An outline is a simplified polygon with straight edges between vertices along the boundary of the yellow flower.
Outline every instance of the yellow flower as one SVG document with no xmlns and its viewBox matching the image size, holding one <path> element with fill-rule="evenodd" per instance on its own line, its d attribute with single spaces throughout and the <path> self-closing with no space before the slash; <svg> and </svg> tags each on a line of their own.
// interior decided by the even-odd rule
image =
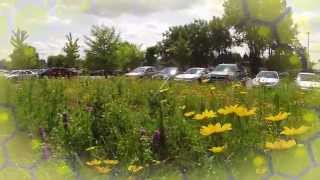
<svg viewBox="0 0 320 180">
<path fill-rule="evenodd" d="M 204 79 L 200 82 L 204 83 L 208 83 L 209 81 L 209 79 Z"/>
<path fill-rule="evenodd" d="M 85 163 L 89 166 L 96 166 L 101 164 L 102 162 L 99 160 L 95 160 L 97 159 L 90 161 L 89 161 Z"/>
<path fill-rule="evenodd" d="M 280 133 L 287 136 L 291 136 L 300 135 L 305 133 L 311 128 L 304 126 L 302 126 L 298 128 L 292 128 L 284 127 L 282 132 Z"/>
<path fill-rule="evenodd" d="M 108 167 L 95 166 L 94 168 L 97 172 L 102 174 L 106 174 L 112 171 L 113 170 Z"/>
<path fill-rule="evenodd" d="M 154 165 L 158 165 L 162 162 L 157 160 L 156 160 L 152 160 L 152 161 Z"/>
<path fill-rule="evenodd" d="M 209 111 L 210 110 L 206 110 L 201 114 L 196 114 L 193 119 L 196 120 L 207 120 L 212 118 L 217 117 L 217 114 L 211 110 Z"/>
<path fill-rule="evenodd" d="M 213 147 L 208 150 L 212 152 L 215 153 L 221 153 L 225 150 L 225 146 L 219 146 L 217 147 Z"/>
<path fill-rule="evenodd" d="M 277 122 L 277 121 L 281 121 L 287 119 L 290 114 L 290 113 L 285 112 L 281 112 L 276 115 L 274 116 L 271 115 L 265 118 L 266 121 Z"/>
<path fill-rule="evenodd" d="M 214 125 L 212 124 L 207 125 L 209 126 L 202 126 L 202 128 L 200 130 L 200 134 L 204 136 L 208 136 L 215 133 L 221 133 L 232 130 L 232 125 L 230 123 L 224 124 L 222 127 L 220 123 L 218 123 Z"/>
<path fill-rule="evenodd" d="M 256 174 L 261 175 L 263 175 L 267 173 L 267 168 L 265 167 L 260 167 L 256 169 Z"/>
<path fill-rule="evenodd" d="M 186 117 L 191 117 L 195 115 L 195 112 L 193 110 L 192 112 L 188 112 L 183 115 Z"/>
<path fill-rule="evenodd" d="M 144 168 L 141 166 L 131 165 L 128 167 L 128 171 L 130 171 L 132 173 L 136 173 L 142 170 Z"/>
<path fill-rule="evenodd" d="M 238 83 L 233 85 L 232 84 L 232 88 L 240 88 L 241 86 L 242 85 Z"/>
<path fill-rule="evenodd" d="M 108 165 L 116 165 L 120 162 L 117 160 L 104 160 L 103 162 Z"/>
<path fill-rule="evenodd" d="M 220 108 L 218 111 L 218 113 L 224 115 L 228 115 L 234 113 L 235 111 L 238 107 L 238 105 L 233 105 L 235 106 L 225 106 L 224 108 Z"/>
<path fill-rule="evenodd" d="M 234 112 L 237 116 L 241 117 L 252 116 L 256 114 L 256 108 L 249 109 L 245 107 L 241 106 L 240 106 L 236 108 Z"/>
<path fill-rule="evenodd" d="M 279 140 L 277 141 L 272 143 L 270 142 L 266 142 L 265 146 L 267 149 L 274 150 L 284 150 L 289 149 L 295 146 L 296 146 L 296 141 L 294 140 L 284 141 L 286 140 Z"/>
<path fill-rule="evenodd" d="M 216 90 L 216 87 L 213 86 L 209 89 L 212 91 Z"/>
<path fill-rule="evenodd" d="M 249 93 L 247 92 L 244 91 L 240 92 L 240 94 L 245 95 Z"/>
</svg>

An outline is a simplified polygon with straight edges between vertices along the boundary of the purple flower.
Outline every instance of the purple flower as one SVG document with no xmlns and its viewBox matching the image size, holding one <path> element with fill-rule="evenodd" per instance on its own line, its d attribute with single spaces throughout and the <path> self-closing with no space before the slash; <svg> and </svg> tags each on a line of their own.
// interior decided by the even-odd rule
<svg viewBox="0 0 320 180">
<path fill-rule="evenodd" d="M 40 129 L 39 127 L 39 133 L 42 140 L 45 141 L 47 140 L 46 133 L 45 129 L 41 127 Z"/>
<path fill-rule="evenodd" d="M 44 143 L 42 150 L 43 159 L 46 160 L 48 160 L 50 157 L 50 153 L 51 155 L 50 150 L 50 149 L 47 143 Z"/>
<path fill-rule="evenodd" d="M 160 130 L 156 130 L 153 136 L 153 145 L 156 149 L 157 148 L 160 146 L 161 135 Z"/>
</svg>

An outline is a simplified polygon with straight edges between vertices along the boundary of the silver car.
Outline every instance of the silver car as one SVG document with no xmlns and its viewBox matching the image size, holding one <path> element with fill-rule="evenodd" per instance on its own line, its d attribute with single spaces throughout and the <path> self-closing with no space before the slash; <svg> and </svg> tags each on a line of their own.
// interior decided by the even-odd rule
<svg viewBox="0 0 320 180">
<path fill-rule="evenodd" d="M 140 78 L 147 77 L 152 77 L 155 73 L 156 75 L 157 71 L 155 67 L 153 66 L 142 66 L 144 67 L 139 67 L 130 72 L 125 74 L 125 76 L 130 77 L 136 77 Z"/>
</svg>

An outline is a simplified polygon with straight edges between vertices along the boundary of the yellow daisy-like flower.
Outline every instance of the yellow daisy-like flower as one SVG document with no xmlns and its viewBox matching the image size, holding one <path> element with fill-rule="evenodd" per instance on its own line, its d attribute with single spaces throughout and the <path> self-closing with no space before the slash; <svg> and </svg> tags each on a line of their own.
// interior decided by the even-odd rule
<svg viewBox="0 0 320 180">
<path fill-rule="evenodd" d="M 200 114 L 196 114 L 193 119 L 196 120 L 206 120 L 217 117 L 217 115 L 214 111 L 210 110 L 209 112 L 209 110 L 205 110 L 204 112 Z"/>
<path fill-rule="evenodd" d="M 128 171 L 132 173 L 136 173 L 142 170 L 144 169 L 142 168 L 144 167 L 135 165 L 131 165 L 128 167 Z"/>
<path fill-rule="evenodd" d="M 211 151 L 213 153 L 221 153 L 225 150 L 225 146 L 219 146 L 217 147 L 213 147 L 208 150 Z"/>
<path fill-rule="evenodd" d="M 119 164 L 119 161 L 117 160 L 104 160 L 103 162 L 108 165 L 115 165 Z"/>
<path fill-rule="evenodd" d="M 108 167 L 96 166 L 94 168 L 98 173 L 102 174 L 106 174 L 112 171 L 112 169 Z"/>
<path fill-rule="evenodd" d="M 212 91 L 216 90 L 216 87 L 213 86 L 209 89 Z"/>
<path fill-rule="evenodd" d="M 273 142 L 266 142 L 265 147 L 267 148 L 265 149 L 276 150 L 286 150 L 291 148 L 295 146 L 296 146 L 296 141 L 294 140 L 284 141 L 286 140 L 278 140 L 278 141 L 271 143 Z"/>
<path fill-rule="evenodd" d="M 225 124 L 221 126 L 221 125 L 222 124 L 218 123 L 214 125 L 212 124 L 207 125 L 209 126 L 202 126 L 202 128 L 200 130 L 200 134 L 204 136 L 210 136 L 211 134 L 222 133 L 227 131 L 231 131 L 232 129 L 232 125 L 229 123 Z"/>
<path fill-rule="evenodd" d="M 241 106 L 240 106 L 236 108 L 234 112 L 237 116 L 242 117 L 252 116 L 256 114 L 256 108 L 249 109 L 245 107 Z"/>
<path fill-rule="evenodd" d="M 291 136 L 300 135 L 305 133 L 311 128 L 306 126 L 302 126 L 298 128 L 294 128 L 284 127 L 282 132 L 280 133 L 287 136 Z"/>
<path fill-rule="evenodd" d="M 193 110 L 192 112 L 187 112 L 183 115 L 186 117 L 191 117 L 195 115 L 196 114 Z"/>
<path fill-rule="evenodd" d="M 234 113 L 235 111 L 238 107 L 238 105 L 233 105 L 235 106 L 225 106 L 224 108 L 220 108 L 218 111 L 218 113 L 224 115 L 228 115 Z"/>
<path fill-rule="evenodd" d="M 96 166 L 101 164 L 102 162 L 100 160 L 94 159 L 96 160 L 88 161 L 85 163 L 89 166 Z"/>
<path fill-rule="evenodd" d="M 285 120 L 286 119 L 287 119 L 290 114 L 290 113 L 285 112 L 281 112 L 276 115 L 274 116 L 271 115 L 265 118 L 266 121 L 276 122 Z"/>
<path fill-rule="evenodd" d="M 247 92 L 244 91 L 240 92 L 240 94 L 245 95 L 249 93 Z"/>
</svg>

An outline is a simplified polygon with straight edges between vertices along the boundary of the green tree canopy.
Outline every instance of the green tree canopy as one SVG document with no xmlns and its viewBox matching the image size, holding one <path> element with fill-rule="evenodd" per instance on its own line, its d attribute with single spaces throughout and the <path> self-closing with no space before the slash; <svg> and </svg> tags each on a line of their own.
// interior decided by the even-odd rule
<svg viewBox="0 0 320 180">
<path fill-rule="evenodd" d="M 63 49 L 63 50 L 65 53 L 65 60 L 63 64 L 64 64 L 64 67 L 69 68 L 76 67 L 79 65 L 80 51 L 80 47 L 78 44 L 79 39 L 78 38 L 74 39 L 71 33 L 70 33 L 66 35 L 66 37 L 67 41 Z"/>
<path fill-rule="evenodd" d="M 143 62 L 144 56 L 143 52 L 140 49 L 140 47 L 134 44 L 127 42 L 120 42 L 116 51 L 116 55 L 115 59 L 117 64 L 117 68 L 122 70 L 126 70 L 134 68 L 138 66 Z"/>
<path fill-rule="evenodd" d="M 120 40 L 120 36 L 118 32 L 117 33 L 114 27 L 109 27 L 102 25 L 100 26 L 92 26 L 91 32 L 91 36 L 89 37 L 85 37 L 86 39 L 86 44 L 89 48 L 85 50 L 86 54 L 86 59 L 85 66 L 90 70 L 100 70 L 98 69 L 112 70 L 116 68 L 117 67 L 117 63 L 115 59 L 117 50 L 119 46 Z"/>
</svg>

